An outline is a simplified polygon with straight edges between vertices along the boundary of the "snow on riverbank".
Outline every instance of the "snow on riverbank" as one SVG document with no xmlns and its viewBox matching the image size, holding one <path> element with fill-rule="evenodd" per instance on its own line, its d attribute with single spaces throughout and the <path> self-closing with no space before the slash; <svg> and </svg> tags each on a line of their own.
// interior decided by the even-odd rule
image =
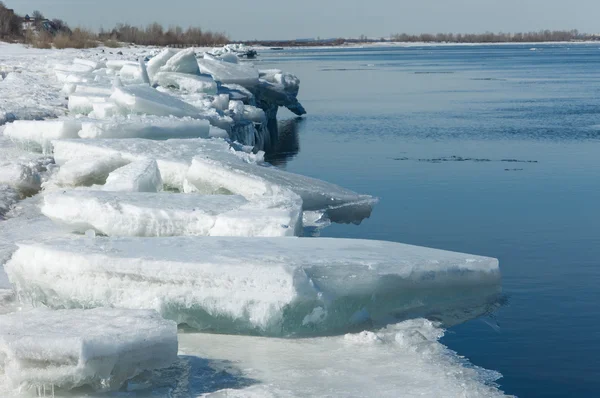
<svg viewBox="0 0 600 398">
<path fill-rule="evenodd" d="M 261 70 L 237 57 L 245 48 L 172 50 L 145 47 L 52 51 L 0 44 L 0 315 L 0 343 L 0 395 L 82 396 L 93 390 L 129 396 L 351 396 L 501 396 L 493 383 L 500 375 L 471 366 L 439 343 L 443 326 L 419 318 L 433 316 L 448 326 L 488 312 L 500 292 L 500 270 L 495 259 L 386 242 L 302 237 L 305 227 L 325 227 L 331 222 L 359 222 L 369 217 L 378 199 L 325 182 L 280 170 L 264 162 L 264 152 L 276 139 L 267 127 L 282 106 L 301 116 L 306 112 L 298 100 L 300 79 L 281 70 Z M 175 324 L 195 332 L 175 335 Z M 312 337 L 293 340 L 245 336 Z M 184 342 L 176 358 L 177 338 Z"/>
</svg>

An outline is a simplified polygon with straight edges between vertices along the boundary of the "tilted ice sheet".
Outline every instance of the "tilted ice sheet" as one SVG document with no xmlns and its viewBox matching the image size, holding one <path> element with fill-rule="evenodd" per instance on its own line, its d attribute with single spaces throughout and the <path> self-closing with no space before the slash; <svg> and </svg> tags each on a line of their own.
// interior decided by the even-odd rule
<svg viewBox="0 0 600 398">
<path fill-rule="evenodd" d="M 177 325 L 173 322 L 164 320 L 154 311 L 114 309 L 66 310 L 53 311 L 40 309 L 0 315 L 0 371 L 8 388 L 34 389 L 37 385 L 66 390 L 85 385 L 91 386 L 95 390 L 116 390 L 127 380 L 145 371 L 167 367 L 176 360 L 178 348 L 177 337 Z"/>
<path fill-rule="evenodd" d="M 235 64 L 215 59 L 211 57 L 206 58 L 206 55 L 204 59 L 199 59 L 198 62 L 201 72 L 212 76 L 215 81 L 218 81 L 224 84 L 239 84 L 245 87 L 252 87 L 258 84 L 259 72 L 254 67 L 242 64 Z"/>
<path fill-rule="evenodd" d="M 193 106 L 171 95 L 159 91 L 145 84 L 140 84 L 121 87 L 117 87 L 110 98 L 120 106 L 128 110 L 132 113 L 162 116 L 188 117 L 195 117 L 199 116 L 199 110 Z"/>
<path fill-rule="evenodd" d="M 177 189 L 181 191 L 187 191 L 193 187 L 187 183 L 186 176 L 192 160 L 196 156 L 202 154 L 209 156 L 226 156 L 250 158 L 252 156 L 241 153 L 232 153 L 230 144 L 220 139 L 173 139 L 162 141 L 155 141 L 140 139 L 124 139 L 120 140 L 102 139 L 92 140 L 58 140 L 53 142 L 55 160 L 59 166 L 72 159 L 85 158 L 93 158 L 119 155 L 128 161 L 147 159 L 156 159 L 164 184 L 171 188 Z"/>
<path fill-rule="evenodd" d="M 193 161 L 187 176 L 189 181 L 202 191 L 206 191 L 207 187 L 215 190 L 223 189 L 250 199 L 262 196 L 278 195 L 281 190 L 289 190 L 300 196 L 303 202 L 304 211 L 319 210 L 327 211 L 328 215 L 333 221 L 344 222 L 357 222 L 369 216 L 377 200 L 369 195 L 362 195 L 324 181 L 288 172 L 272 166 L 246 163 L 241 159 L 233 157 L 209 157 L 197 156 Z"/>
<path fill-rule="evenodd" d="M 59 239 L 21 244 L 4 268 L 23 301 L 55 307 L 89 307 L 107 306 L 155 309 L 166 317 L 199 329 L 230 333 L 256 333 L 268 335 L 314 335 L 345 332 L 431 314 L 449 323 L 456 321 L 455 314 L 472 316 L 498 295 L 500 277 L 498 263 L 495 259 L 388 242 L 344 239 L 300 238 L 179 237 L 169 238 L 98 238 L 92 239 Z"/>
<path fill-rule="evenodd" d="M 125 166 L 118 168 L 109 174 L 102 189 L 108 191 L 141 192 L 158 192 L 163 190 L 163 183 L 157 163 L 154 159 L 145 159 L 143 160 L 135 161 Z"/>
<path fill-rule="evenodd" d="M 210 367 L 197 370 L 194 376 L 172 383 L 172 398 L 178 398 L 201 395 L 212 398 L 229 397 L 259 398 L 272 397 L 340 397 L 369 397 L 394 398 L 398 397 L 481 398 L 504 397 L 494 383 L 502 375 L 472 365 L 438 342 L 444 332 L 437 325 L 422 319 L 416 319 L 374 332 L 365 332 L 341 336 L 304 339 L 280 339 L 257 337 L 204 334 L 183 334 L 179 336 L 180 350 L 193 363 L 194 356 L 205 358 Z M 209 387 L 192 381 L 199 379 L 210 379 L 211 374 L 223 374 L 222 382 L 213 384 Z"/>
<path fill-rule="evenodd" d="M 141 138 L 162 140 L 172 138 L 210 138 L 210 123 L 206 120 L 193 119 L 189 117 L 181 118 L 160 116 L 138 115 L 123 116 L 100 120 L 86 119 L 81 123 L 82 127 L 78 135 L 82 138 Z"/>
</svg>

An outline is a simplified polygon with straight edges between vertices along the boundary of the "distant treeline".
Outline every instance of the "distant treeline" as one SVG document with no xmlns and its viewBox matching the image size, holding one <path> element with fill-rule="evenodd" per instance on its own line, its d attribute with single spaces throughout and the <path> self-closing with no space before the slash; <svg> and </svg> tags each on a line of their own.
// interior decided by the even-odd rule
<svg viewBox="0 0 600 398">
<path fill-rule="evenodd" d="M 215 46 L 227 44 L 229 41 L 226 34 L 204 31 L 199 28 L 191 27 L 185 30 L 178 26 L 170 27 L 166 29 L 158 23 L 153 23 L 145 27 L 137 27 L 126 24 L 119 24 L 109 31 L 102 30 L 98 33 L 82 28 L 71 29 L 65 22 L 59 19 L 47 19 L 40 11 L 34 11 L 31 16 L 22 16 L 17 14 L 0 0 L 0 40 L 26 43 L 39 48 L 86 48 L 95 47 L 101 44 L 111 47 L 118 47 L 120 42 L 132 43 L 140 45 L 175 46 Z"/>
<path fill-rule="evenodd" d="M 427 34 L 412 35 L 404 33 L 391 35 L 390 40 L 397 42 L 424 42 L 429 43 L 433 42 L 446 43 L 507 43 L 512 42 L 516 43 L 525 42 L 550 42 L 563 41 L 586 40 L 598 40 L 599 37 L 579 33 L 577 30 L 562 31 L 558 31 L 542 30 L 544 31 L 520 33 L 495 33 L 489 32 L 477 34 L 459 34 L 449 33 Z"/>
</svg>

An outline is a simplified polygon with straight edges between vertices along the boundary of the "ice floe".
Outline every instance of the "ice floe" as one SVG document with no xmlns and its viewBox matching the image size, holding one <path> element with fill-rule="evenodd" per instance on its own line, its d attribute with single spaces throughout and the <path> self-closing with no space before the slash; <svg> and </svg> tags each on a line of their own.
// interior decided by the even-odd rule
<svg viewBox="0 0 600 398">
<path fill-rule="evenodd" d="M 72 307 L 114 307 L 155 309 L 165 317 L 201 330 L 228 333 L 255 333 L 273 336 L 315 335 L 346 332 L 376 326 L 453 309 L 459 314 L 481 305 L 498 295 L 500 278 L 497 259 L 380 241 L 315 238 L 174 237 L 156 238 L 96 238 L 87 240 L 59 239 L 17 244 L 19 248 L 4 267 L 21 300 L 57 308 Z M 441 319 L 451 324 L 455 318 Z"/>
</svg>

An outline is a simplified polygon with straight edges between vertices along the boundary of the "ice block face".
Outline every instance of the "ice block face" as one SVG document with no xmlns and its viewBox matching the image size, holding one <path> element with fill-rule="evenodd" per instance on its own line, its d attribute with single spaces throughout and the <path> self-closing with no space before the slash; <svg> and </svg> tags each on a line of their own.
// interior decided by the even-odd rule
<svg viewBox="0 0 600 398">
<path fill-rule="evenodd" d="M 82 386 L 89 386 L 97 391 L 116 390 L 127 380 L 145 371 L 167 367 L 177 359 L 177 327 L 174 322 L 164 320 L 154 311 L 98 308 L 87 310 L 61 310 L 53 311 L 41 309 L 0 315 L 0 374 L 8 388 L 26 390 L 44 386 L 49 393 L 52 387 L 57 390 L 68 390 Z"/>
<path fill-rule="evenodd" d="M 191 236 L 292 236 L 301 232 L 301 203 L 288 209 L 282 205 L 259 202 L 248 202 L 242 196 L 131 192 L 77 191 L 60 191 L 45 195 L 41 212 L 57 223 L 66 227 L 75 232 L 84 233 L 90 229 L 108 236 L 138 236 L 142 237 Z"/>
<path fill-rule="evenodd" d="M 292 173 L 273 167 L 245 162 L 242 159 L 228 156 L 196 156 L 193 161 L 187 176 L 188 181 L 202 191 L 210 187 L 214 189 L 223 189 L 250 199 L 265 196 L 280 195 L 282 191 L 290 191 L 302 198 L 304 211 L 310 211 L 317 210 L 326 212 L 328 217 L 335 222 L 358 222 L 370 216 L 373 207 L 378 200 L 368 195 L 362 195 L 352 191 L 324 181 Z"/>
<path fill-rule="evenodd" d="M 45 153 L 50 152 L 50 141 L 54 139 L 71 138 L 77 138 L 82 125 L 76 120 L 41 120 L 37 121 L 17 120 L 5 126 L 4 135 L 11 139 L 28 145 L 32 145 L 32 148 L 36 149 Z"/>
<path fill-rule="evenodd" d="M 157 192 L 162 191 L 163 187 L 162 178 L 156 161 L 152 159 L 146 159 L 135 161 L 125 166 L 119 168 L 110 173 L 106 179 L 106 183 L 102 188 L 107 191 L 142 192 Z"/>
<path fill-rule="evenodd" d="M 210 138 L 210 125 L 208 121 L 189 118 L 182 118 L 164 117 L 141 115 L 130 115 L 125 117 L 115 117 L 104 120 L 97 120 L 89 119 L 83 122 L 81 130 L 78 135 L 82 138 L 140 138 L 162 140 L 173 138 Z"/>
<path fill-rule="evenodd" d="M 418 316 L 431 315 L 449 324 L 460 321 L 460 315 L 471 317 L 487 310 L 486 304 L 498 296 L 500 279 L 498 263 L 495 259 L 388 242 L 344 239 L 300 238 L 177 237 L 173 238 L 130 238 L 54 239 L 39 243 L 22 243 L 4 268 L 22 300 L 57 308 L 70 307 L 114 307 L 156 309 L 165 317 L 201 330 L 226 333 L 257 334 L 272 336 L 298 336 L 340 333 L 383 325 Z"/>
</svg>

